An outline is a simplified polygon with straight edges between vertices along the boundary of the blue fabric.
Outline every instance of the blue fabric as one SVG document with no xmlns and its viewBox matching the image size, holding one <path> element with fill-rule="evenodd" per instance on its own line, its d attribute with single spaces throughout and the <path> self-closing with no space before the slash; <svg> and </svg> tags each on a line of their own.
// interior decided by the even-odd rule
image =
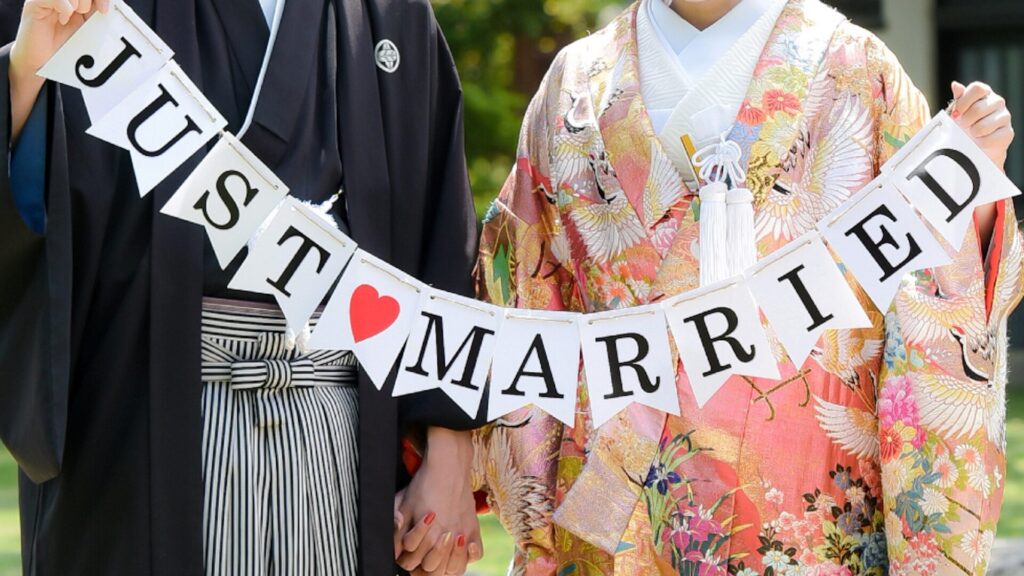
<svg viewBox="0 0 1024 576">
<path fill-rule="evenodd" d="M 17 142 L 11 152 L 10 163 L 10 183 L 15 205 L 29 229 L 40 235 L 45 232 L 46 220 L 45 185 L 47 122 L 46 95 L 44 90 L 38 98 Z"/>
</svg>

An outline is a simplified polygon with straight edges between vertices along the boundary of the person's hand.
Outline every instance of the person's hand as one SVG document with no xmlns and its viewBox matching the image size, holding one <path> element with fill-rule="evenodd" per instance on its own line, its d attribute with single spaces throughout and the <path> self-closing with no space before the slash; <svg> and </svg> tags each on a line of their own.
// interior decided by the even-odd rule
<svg viewBox="0 0 1024 576">
<path fill-rule="evenodd" d="M 108 12 L 112 0 L 27 0 L 24 5 L 17 35 L 10 54 L 9 76 L 12 104 L 12 135 L 16 138 L 24 124 L 45 81 L 35 74 L 51 58 L 70 36 L 74 34 L 94 11 Z"/>
<path fill-rule="evenodd" d="M 958 82 L 952 82 L 952 89 L 955 100 L 951 116 L 974 140 L 1000 168 L 1004 167 L 1009 147 L 1015 135 L 1012 125 L 1012 117 L 1007 108 L 1005 99 L 994 92 L 990 86 L 980 82 L 973 82 L 968 87 Z"/>
<path fill-rule="evenodd" d="M 467 564 L 479 560 L 483 554 L 479 525 L 470 480 L 470 468 L 472 461 L 472 447 L 470 434 L 432 428 L 428 433 L 428 446 L 424 461 L 409 487 L 395 498 L 395 552 L 398 565 L 417 576 L 436 575 L 463 575 Z"/>
<path fill-rule="evenodd" d="M 974 82 L 967 86 L 957 82 L 952 82 L 952 91 L 955 99 L 951 115 L 958 125 L 966 131 L 979 146 L 1000 169 L 1004 169 L 1009 147 L 1015 137 L 1011 114 L 1007 108 L 1005 99 L 994 92 L 989 85 L 979 82 Z M 979 231 L 979 237 L 983 247 L 987 247 L 994 232 L 997 211 L 995 203 L 977 207 L 975 214 L 975 218 Z"/>
</svg>

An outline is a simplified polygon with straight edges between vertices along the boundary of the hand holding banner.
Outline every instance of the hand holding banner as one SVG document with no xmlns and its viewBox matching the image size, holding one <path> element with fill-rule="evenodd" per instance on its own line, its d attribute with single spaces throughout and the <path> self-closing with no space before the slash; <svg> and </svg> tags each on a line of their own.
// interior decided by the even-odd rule
<svg viewBox="0 0 1024 576">
<path fill-rule="evenodd" d="M 951 259 L 942 246 L 916 214 L 913 208 L 884 176 L 869 184 L 819 224 L 819 228 L 828 242 L 855 276 L 881 312 L 886 312 L 905 275 L 911 272 L 948 263 Z"/>
<path fill-rule="evenodd" d="M 680 412 L 676 383 L 676 365 L 673 359 L 666 329 L 664 311 L 657 304 L 632 308 L 580 316 L 578 321 L 584 366 L 589 393 L 590 407 L 595 428 L 601 426 L 634 402 L 678 416 Z"/>
<path fill-rule="evenodd" d="M 144 196 L 188 159 L 225 127 L 227 122 L 173 61 L 163 67 L 159 73 L 134 91 L 100 120 L 87 129 L 87 133 L 125 149 L 129 150 L 140 194 Z"/>
<path fill-rule="evenodd" d="M 703 407 L 733 374 L 778 379 L 779 374 L 776 360 L 749 287 L 741 276 L 666 300 L 663 306 L 695 398 L 699 407 Z"/>
<path fill-rule="evenodd" d="M 244 262 L 229 284 L 229 288 L 273 295 L 285 315 L 289 328 L 296 333 L 301 332 L 356 250 L 356 243 L 336 229 L 309 206 L 289 196 L 284 200 L 265 231 L 259 234 Z"/>
<path fill-rule="evenodd" d="M 404 346 L 418 312 L 421 295 L 428 290 L 421 282 L 361 250 L 357 250 L 327 305 L 310 342 L 313 349 L 336 350 L 352 350 L 366 372 L 378 389 L 382 388 Z"/>
<path fill-rule="evenodd" d="M 494 356 L 489 393 L 488 420 L 495 420 L 531 403 L 570 427 L 575 426 L 575 413 L 580 365 L 580 336 L 577 324 L 579 314 L 574 313 L 507 309 L 497 339 L 496 350 L 501 351 Z"/>
<path fill-rule="evenodd" d="M 288 189 L 279 178 L 232 135 L 224 133 L 219 141 L 162 209 L 162 213 L 204 226 L 220 266 L 226 268 L 272 211 L 288 195 Z"/>
<path fill-rule="evenodd" d="M 832 329 L 870 328 L 871 323 L 819 234 L 812 231 L 769 256 L 747 273 L 748 282 L 758 296 L 757 301 L 795 366 L 801 367 L 824 331 Z"/>
<path fill-rule="evenodd" d="M 503 309 L 475 300 L 429 289 L 422 296 L 418 316 L 415 320 L 402 359 L 393 393 L 398 396 L 440 388 L 471 418 L 477 417 L 494 351 L 496 338 L 503 316 Z"/>
<path fill-rule="evenodd" d="M 80 89 L 90 118 L 95 124 L 140 85 L 153 77 L 175 54 L 152 29 L 144 23 L 132 9 L 120 1 L 114 1 L 106 14 L 95 12 L 37 73 L 42 77 Z"/>
</svg>

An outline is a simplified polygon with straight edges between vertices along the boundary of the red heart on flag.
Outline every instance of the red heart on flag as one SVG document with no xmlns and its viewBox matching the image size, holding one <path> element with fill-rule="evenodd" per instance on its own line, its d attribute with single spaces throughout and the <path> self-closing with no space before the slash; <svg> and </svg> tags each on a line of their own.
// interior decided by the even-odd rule
<svg viewBox="0 0 1024 576">
<path fill-rule="evenodd" d="M 365 284 L 357 287 L 353 292 L 350 303 L 350 323 L 354 340 L 357 343 L 373 337 L 387 330 L 398 318 L 400 311 L 400 306 L 397 300 L 388 296 L 381 296 L 375 287 Z"/>
</svg>

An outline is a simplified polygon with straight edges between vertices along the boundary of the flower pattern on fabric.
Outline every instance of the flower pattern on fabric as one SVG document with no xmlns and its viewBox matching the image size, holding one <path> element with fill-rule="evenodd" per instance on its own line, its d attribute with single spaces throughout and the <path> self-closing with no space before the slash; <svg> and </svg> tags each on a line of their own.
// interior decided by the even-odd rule
<svg viewBox="0 0 1024 576">
<path fill-rule="evenodd" d="M 573 576 L 622 575 L 855 576 L 893 574 L 985 574 L 998 520 L 1005 468 L 1006 319 L 1022 295 L 1022 246 L 1010 203 L 1004 203 L 991 251 L 999 256 L 987 268 L 973 230 L 951 264 L 906 276 L 890 310 L 876 310 L 862 291 L 856 293 L 873 324 L 869 328 L 826 332 L 802 367 L 778 352 L 780 380 L 732 377 L 702 410 L 697 407 L 684 371 L 676 375 L 682 413 L 678 418 L 634 405 L 596 431 L 582 374 L 575 427 L 528 407 L 477 433 L 477 483 L 487 487 L 494 509 L 518 543 L 512 574 Z M 699 203 L 660 147 L 640 97 L 634 6 L 604 29 L 566 48 L 558 56 L 526 115 L 515 168 L 484 223 L 477 277 L 480 297 L 507 307 L 594 312 L 646 304 L 695 288 L 699 277 Z M 873 35 L 845 21 L 818 0 L 789 0 L 761 57 L 730 138 L 741 146 L 755 203 L 758 255 L 765 257 L 808 230 L 877 175 L 880 167 L 930 119 L 927 105 L 891 53 Z"/>
</svg>

